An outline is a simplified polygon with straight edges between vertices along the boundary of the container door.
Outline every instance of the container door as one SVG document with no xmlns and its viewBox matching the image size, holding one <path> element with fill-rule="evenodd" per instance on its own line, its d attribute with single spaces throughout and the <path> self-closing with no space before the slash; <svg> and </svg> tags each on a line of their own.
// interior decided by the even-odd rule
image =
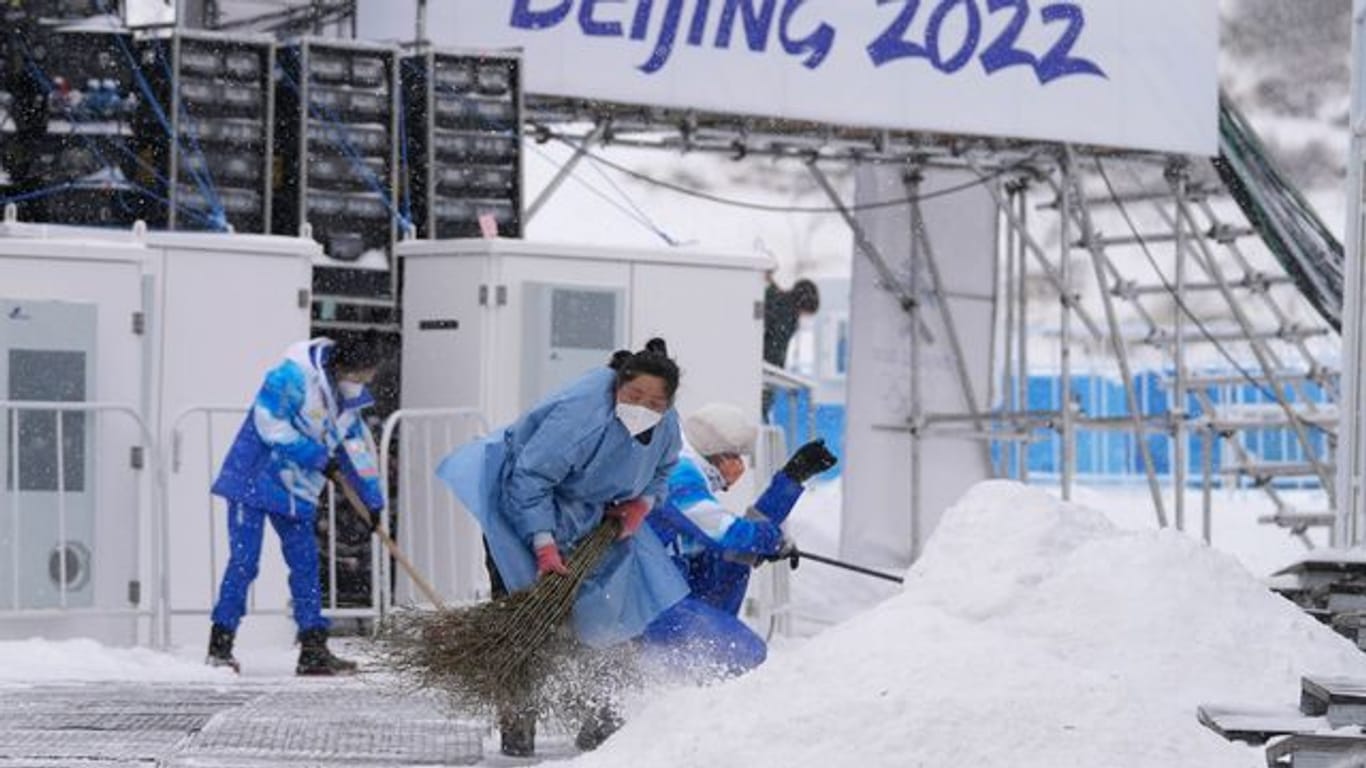
<svg viewBox="0 0 1366 768">
<path fill-rule="evenodd" d="M 93 604 L 94 508 L 94 478 L 93 421 L 87 413 L 6 409 L 0 416 L 0 456 L 4 477 L 0 502 L 0 590 L 0 605 L 12 608 L 84 607 Z M 0 399 L 17 402 L 86 402 L 92 399 L 97 309 L 92 303 L 0 300 Z"/>
</svg>

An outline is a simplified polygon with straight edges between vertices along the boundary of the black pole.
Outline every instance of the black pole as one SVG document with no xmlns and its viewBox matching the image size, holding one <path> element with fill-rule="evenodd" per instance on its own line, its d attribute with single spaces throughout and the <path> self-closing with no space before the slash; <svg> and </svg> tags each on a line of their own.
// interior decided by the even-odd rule
<svg viewBox="0 0 1366 768">
<path fill-rule="evenodd" d="M 883 580 L 900 584 L 904 584 L 904 578 L 834 559 L 812 554 L 804 551 L 798 551 L 799 558 L 847 570 Z"/>
</svg>

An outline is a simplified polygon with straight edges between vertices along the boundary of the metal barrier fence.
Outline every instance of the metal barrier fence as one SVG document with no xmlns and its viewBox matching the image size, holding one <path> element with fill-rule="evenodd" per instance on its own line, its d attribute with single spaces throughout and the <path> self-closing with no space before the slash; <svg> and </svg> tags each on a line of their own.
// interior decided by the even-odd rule
<svg viewBox="0 0 1366 768">
<path fill-rule="evenodd" d="M 161 545 L 157 522 L 157 444 L 140 412 L 127 404 L 65 401 L 0 401 L 5 420 L 0 461 L 5 467 L 4 485 L 0 487 L 0 513 L 9 563 L 0 570 L 0 620 L 46 620 L 59 632 L 80 632 L 112 639 L 155 640 L 157 597 L 141 585 L 161 578 L 153 566 L 158 560 L 143 554 Z M 100 618 L 100 632 L 64 622 Z M 113 468 L 125 461 L 126 474 Z M 147 620 L 145 636 L 137 624 Z M 122 419 L 122 429 L 110 417 Z"/>
<path fill-rule="evenodd" d="M 165 469 L 166 477 L 161 530 L 165 532 L 168 546 L 162 548 L 161 571 L 168 575 L 161 588 L 163 639 L 169 645 L 174 617 L 189 616 L 207 617 L 216 603 L 228 551 L 226 503 L 211 494 L 211 484 L 220 463 L 249 409 L 242 406 L 193 406 L 177 414 L 170 426 L 171 449 Z M 364 543 L 347 545 L 340 540 L 339 504 L 344 504 L 330 484 L 320 508 L 319 522 L 327 528 L 322 564 L 328 587 L 322 613 L 332 619 L 378 620 L 382 614 L 382 571 L 387 558 L 381 556 L 379 544 L 366 532 Z M 290 615 L 282 558 L 262 555 L 261 575 L 253 585 L 248 602 L 248 615 Z M 365 602 L 343 604 L 340 575 L 343 569 L 358 570 L 359 560 L 347 549 L 365 549 L 368 569 Z M 258 599 L 262 583 L 274 586 L 276 601 Z M 192 448 L 188 437 L 197 425 L 204 441 L 199 448 Z M 208 514 L 195 517 L 178 514 L 181 509 L 204 509 Z M 174 549 L 168 545 L 173 537 L 179 545 Z M 207 546 L 207 553 L 198 547 L 201 541 Z M 172 592 L 172 579 L 180 589 Z M 171 537 L 175 530 L 183 531 L 182 535 Z"/>
<path fill-rule="evenodd" d="M 771 563 L 755 572 L 746 598 L 745 615 L 770 637 L 774 635 L 791 636 L 793 627 L 793 608 L 791 596 L 791 573 L 786 563 Z M 756 445 L 751 486 L 760 494 L 775 473 L 783 466 L 787 456 L 785 433 L 780 427 L 762 426 Z"/>
<path fill-rule="evenodd" d="M 387 419 L 382 429 L 379 451 L 381 474 L 397 492 L 397 499 L 389 499 L 386 529 L 397 521 L 397 543 L 419 572 L 429 579 L 444 602 L 457 605 L 466 604 L 488 597 L 481 529 L 446 489 L 440 488 L 435 469 L 442 459 L 457 447 L 487 434 L 490 426 L 482 413 L 472 408 L 398 410 Z M 386 575 L 390 560 L 386 556 L 382 567 L 386 609 L 396 601 L 410 604 L 424 601 L 413 583 L 404 574 Z"/>
<path fill-rule="evenodd" d="M 228 550 L 226 503 L 211 494 L 212 479 L 249 409 L 239 406 L 196 406 L 183 410 L 170 422 L 169 451 L 162 451 L 137 409 L 122 404 L 0 401 L 0 413 L 9 413 L 0 460 L 6 467 L 1 533 L 7 532 L 11 564 L 0 576 L 0 619 L 102 615 L 146 621 L 145 641 L 165 647 L 173 642 L 175 617 L 207 618 L 216 602 Z M 480 529 L 435 476 L 437 464 L 456 447 L 489 433 L 488 422 L 476 408 L 399 410 L 384 422 L 378 452 L 386 496 L 395 489 L 378 524 L 384 531 L 397 531 L 397 543 L 449 604 L 466 604 L 489 597 Z M 342 605 L 337 584 L 343 553 L 338 537 L 339 503 L 330 487 L 320 508 L 327 526 L 323 563 L 330 587 L 323 610 L 328 617 L 379 620 L 394 603 L 420 603 L 419 594 L 404 574 L 390 574 L 390 559 L 368 535 L 368 601 L 362 605 Z M 55 540 L 50 571 L 57 590 L 52 600 L 24 600 L 21 577 L 25 505 L 49 509 Z M 133 522 L 92 506 L 96 492 L 107 494 L 114 472 L 92 470 L 94 460 L 110 462 L 112 444 L 104 424 L 86 424 L 84 417 L 125 416 L 141 444 L 132 445 L 131 477 L 125 479 Z M 791 632 L 790 578 L 786 567 L 763 568 L 751 593 L 747 614 L 774 634 Z M 289 615 L 282 558 L 262 556 L 261 573 L 248 600 L 249 615 Z M 108 600 L 87 602 L 85 587 L 93 588 L 92 568 L 108 567 L 101 559 L 116 555 L 127 558 L 130 607 L 111 606 Z M 761 486 L 786 457 L 784 434 L 779 428 L 764 427 L 756 452 L 753 482 Z M 62 546 L 78 527 L 91 538 L 106 533 L 101 545 Z M 126 547 L 108 532 L 127 531 Z M 258 599 L 263 583 L 272 591 L 270 599 Z"/>
</svg>

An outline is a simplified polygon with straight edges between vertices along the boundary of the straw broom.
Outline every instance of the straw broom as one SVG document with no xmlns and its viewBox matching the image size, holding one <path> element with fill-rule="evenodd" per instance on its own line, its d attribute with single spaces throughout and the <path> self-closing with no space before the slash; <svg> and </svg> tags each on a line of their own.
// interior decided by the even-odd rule
<svg viewBox="0 0 1366 768">
<path fill-rule="evenodd" d="M 420 687 L 441 691 L 459 708 L 469 710 L 523 708 L 536 699 L 557 657 L 568 652 L 573 643 L 562 642 L 559 631 L 571 613 L 579 587 L 601 562 L 620 535 L 621 525 L 616 519 L 606 519 L 578 544 L 567 561 L 568 576 L 552 574 L 538 579 L 532 588 L 474 606 L 410 614 L 393 618 L 382 635 L 383 653 L 389 665 Z"/>
</svg>

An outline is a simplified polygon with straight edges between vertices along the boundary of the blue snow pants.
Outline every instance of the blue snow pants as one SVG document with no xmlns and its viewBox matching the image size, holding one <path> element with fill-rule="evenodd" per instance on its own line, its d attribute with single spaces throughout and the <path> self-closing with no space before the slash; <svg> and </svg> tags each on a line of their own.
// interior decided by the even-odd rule
<svg viewBox="0 0 1366 768">
<path fill-rule="evenodd" d="M 294 618 L 300 632 L 328 628 L 330 623 L 321 613 L 322 604 L 319 548 L 315 538 L 313 517 L 295 518 L 272 514 L 260 509 L 233 502 L 229 506 L 228 529 L 231 553 L 223 578 L 218 600 L 212 614 L 213 623 L 235 632 L 247 610 L 248 589 L 258 574 L 265 519 L 269 519 L 281 542 L 283 555 L 289 570 L 289 582 Z"/>
<path fill-rule="evenodd" d="M 646 651 L 660 657 L 666 666 L 677 671 L 718 671 L 731 675 L 742 674 L 759 666 L 766 658 L 767 649 L 764 641 L 737 617 L 694 597 L 688 597 L 676 604 L 650 624 L 641 638 Z"/>
</svg>

